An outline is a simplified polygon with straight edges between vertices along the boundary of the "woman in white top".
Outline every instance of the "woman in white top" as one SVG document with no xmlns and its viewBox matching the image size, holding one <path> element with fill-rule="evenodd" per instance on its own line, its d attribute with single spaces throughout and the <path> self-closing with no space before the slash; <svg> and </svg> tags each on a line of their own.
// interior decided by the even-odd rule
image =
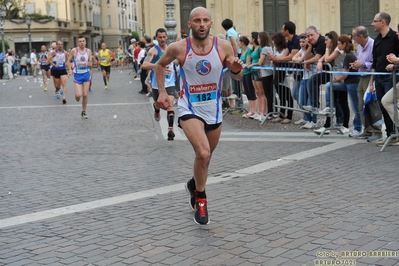
<svg viewBox="0 0 399 266">
<path fill-rule="evenodd" d="M 12 51 L 11 50 L 8 54 L 7 58 L 8 68 L 8 75 L 10 80 L 12 80 L 14 78 L 13 71 L 13 66 L 15 62 L 15 58 Z"/>
<path fill-rule="evenodd" d="M 263 88 L 266 102 L 265 103 L 264 109 L 266 112 L 262 114 L 265 116 L 269 113 L 273 113 L 273 69 L 261 69 L 260 72 L 262 83 Z M 273 54 L 272 42 L 270 35 L 266 32 L 260 32 L 258 37 L 260 45 L 262 48 L 261 52 L 261 56 L 258 63 L 259 65 L 264 67 L 271 68 L 272 66 L 272 61 L 268 59 L 268 54 Z M 259 98 L 258 102 L 259 106 L 262 102 Z"/>
</svg>

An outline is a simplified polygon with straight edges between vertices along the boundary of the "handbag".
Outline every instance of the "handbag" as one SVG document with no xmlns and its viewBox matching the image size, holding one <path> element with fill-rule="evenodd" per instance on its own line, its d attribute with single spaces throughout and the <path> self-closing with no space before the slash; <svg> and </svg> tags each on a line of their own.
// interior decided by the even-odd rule
<svg viewBox="0 0 399 266">
<path fill-rule="evenodd" d="M 376 93 L 371 93 L 368 88 L 365 94 L 364 101 L 363 115 L 365 116 L 365 117 L 369 122 L 372 127 L 377 128 L 381 126 L 383 124 L 382 113 L 380 106 L 377 100 L 377 96 Z"/>
</svg>

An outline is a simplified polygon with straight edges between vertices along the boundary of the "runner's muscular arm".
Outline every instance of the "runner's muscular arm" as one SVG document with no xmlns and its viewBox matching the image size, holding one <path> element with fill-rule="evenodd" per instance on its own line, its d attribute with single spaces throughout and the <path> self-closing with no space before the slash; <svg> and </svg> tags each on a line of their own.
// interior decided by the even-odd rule
<svg viewBox="0 0 399 266">
<path fill-rule="evenodd" d="M 47 63 L 51 65 L 53 64 L 53 59 L 55 55 L 55 52 L 53 51 L 51 51 L 47 60 Z"/>
<path fill-rule="evenodd" d="M 75 53 L 75 48 L 74 48 L 70 51 L 72 52 L 68 55 L 66 65 L 67 69 L 71 69 L 71 64 L 73 61 L 73 56 Z"/>
<path fill-rule="evenodd" d="M 92 52 L 89 48 L 88 51 L 88 65 L 90 68 L 93 64 L 93 57 Z"/>
<path fill-rule="evenodd" d="M 155 63 L 151 63 L 151 62 L 157 55 L 157 50 L 153 47 L 148 51 L 147 56 L 146 56 L 142 65 L 142 68 L 146 70 L 154 69 L 155 67 Z"/>
<path fill-rule="evenodd" d="M 69 54 L 67 56 L 66 66 L 68 74 L 68 78 L 70 76 L 72 72 L 72 68 L 71 64 L 73 61 L 74 56 L 76 51 L 76 48 L 73 48 Z"/>
<path fill-rule="evenodd" d="M 242 70 L 244 66 L 243 63 L 238 57 L 234 56 L 234 53 L 233 48 L 228 41 L 224 40 L 218 40 L 219 50 L 221 54 L 222 58 L 224 58 L 224 62 L 229 69 L 231 74 L 231 77 L 236 80 L 241 80 L 243 76 L 243 74 Z"/>
</svg>

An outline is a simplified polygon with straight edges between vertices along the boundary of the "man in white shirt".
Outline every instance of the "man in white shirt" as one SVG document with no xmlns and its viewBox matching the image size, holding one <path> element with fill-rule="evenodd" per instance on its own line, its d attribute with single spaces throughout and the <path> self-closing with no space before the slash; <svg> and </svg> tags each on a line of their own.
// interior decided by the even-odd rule
<svg viewBox="0 0 399 266">
<path fill-rule="evenodd" d="M 37 77 L 37 63 L 38 63 L 36 54 L 36 50 L 34 49 L 33 49 L 30 55 L 31 72 L 31 74 L 35 77 Z"/>
</svg>

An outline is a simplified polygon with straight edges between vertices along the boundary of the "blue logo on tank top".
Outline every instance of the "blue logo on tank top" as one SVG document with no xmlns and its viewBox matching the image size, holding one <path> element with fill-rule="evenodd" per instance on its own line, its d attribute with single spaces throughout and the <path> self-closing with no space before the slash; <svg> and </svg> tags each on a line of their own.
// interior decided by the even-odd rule
<svg viewBox="0 0 399 266">
<path fill-rule="evenodd" d="M 210 73 L 212 68 L 211 65 L 211 63 L 207 60 L 200 60 L 196 65 L 196 70 L 199 75 L 204 76 Z"/>
</svg>

